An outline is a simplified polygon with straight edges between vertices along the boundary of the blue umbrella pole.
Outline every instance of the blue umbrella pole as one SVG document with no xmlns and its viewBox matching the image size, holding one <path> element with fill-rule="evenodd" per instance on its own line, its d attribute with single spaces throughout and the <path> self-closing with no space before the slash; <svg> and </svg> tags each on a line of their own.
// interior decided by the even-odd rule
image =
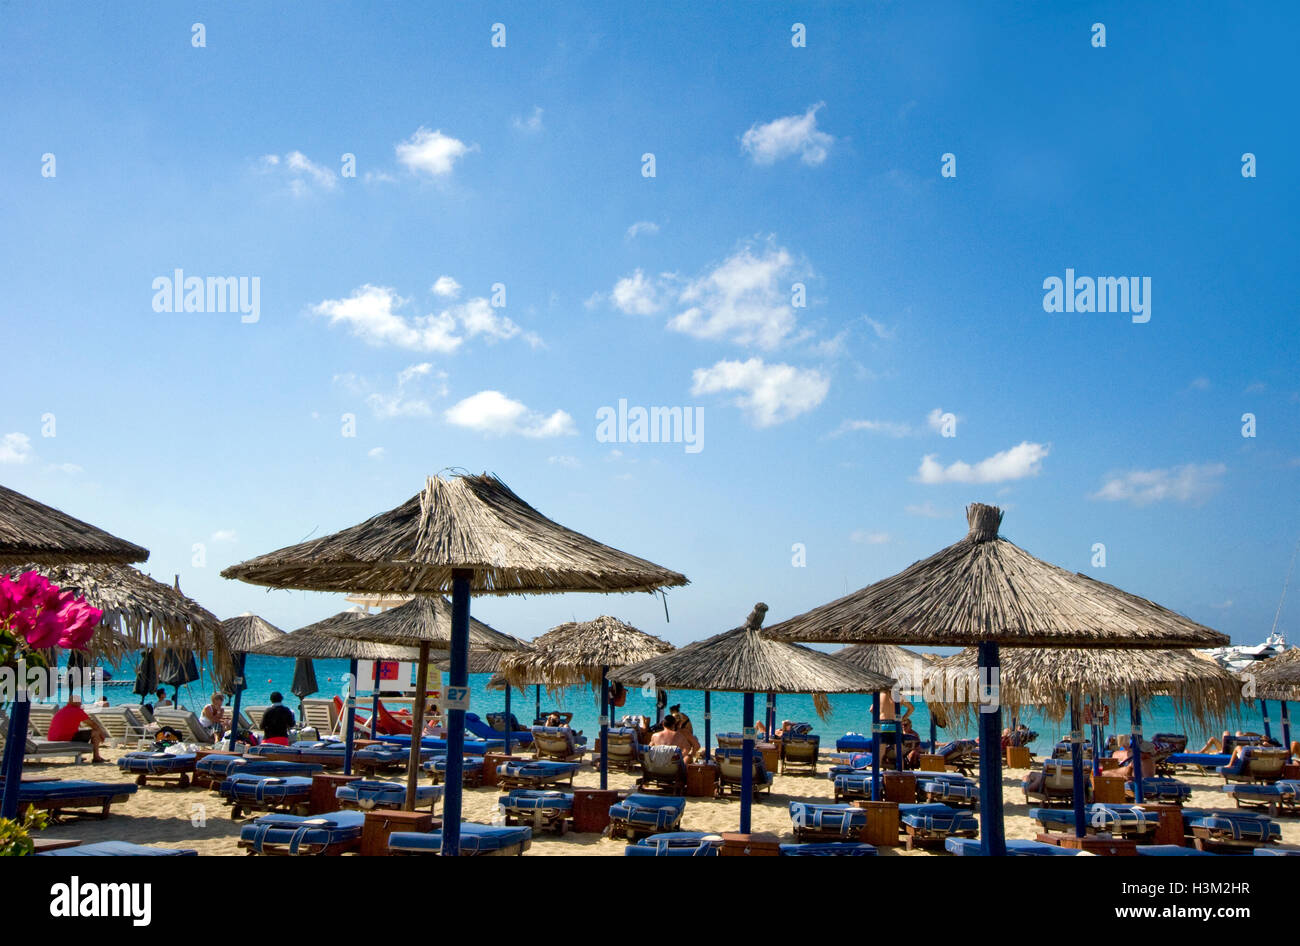
<svg viewBox="0 0 1300 946">
<path fill-rule="evenodd" d="M 980 832 L 981 854 L 988 856 L 1006 856 L 1001 777 L 1001 713 L 1000 696 L 989 706 L 980 705 L 979 731 L 980 753 Z M 999 652 L 997 643 L 980 643 L 978 651 L 978 665 L 982 686 L 987 678 L 990 683 L 999 673 Z"/>
<path fill-rule="evenodd" d="M 444 797 L 444 816 L 442 856 L 459 856 L 463 787 L 463 762 L 466 701 L 453 702 L 449 697 L 447 717 L 448 769 Z M 467 569 L 454 569 L 453 574 L 453 608 L 448 691 L 455 689 L 467 695 L 470 604 L 470 585 L 473 572 Z M 413 746 L 418 758 L 419 734 L 413 736 Z"/>
<path fill-rule="evenodd" d="M 1086 834 L 1085 796 L 1082 750 L 1082 735 L 1077 697 L 1071 693 L 1070 704 L 1072 787 L 1072 800 L 1074 819 L 1075 836 L 1082 839 Z"/>
<path fill-rule="evenodd" d="M 30 716 L 30 703 L 25 692 L 18 691 L 10 709 L 7 737 L 4 749 L 2 774 L 4 779 L 3 799 L 0 803 L 0 818 L 17 819 L 23 759 Z"/>
<path fill-rule="evenodd" d="M 1132 761 L 1135 803 L 1141 805 L 1144 801 L 1142 761 L 1142 720 L 1140 704 L 1136 694 L 1132 694 L 1130 699 L 1131 716 L 1130 757 Z"/>
<path fill-rule="evenodd" d="M 927 705 L 927 711 L 930 715 L 929 731 L 930 735 L 930 744 L 929 751 L 934 754 L 937 750 L 937 723 L 931 709 Z"/>
<path fill-rule="evenodd" d="M 740 833 L 747 834 L 751 829 L 751 810 L 753 794 L 752 776 L 754 745 L 754 694 L 748 691 L 743 697 L 742 750 L 742 767 Z"/>
<path fill-rule="evenodd" d="M 535 716 L 536 724 L 540 725 L 544 720 L 542 719 L 540 710 L 541 704 L 540 700 L 541 692 L 541 684 L 535 684 Z"/>
<path fill-rule="evenodd" d="M 1265 739 L 1271 741 L 1272 737 L 1270 719 L 1268 709 L 1268 701 L 1261 699 L 1260 703 L 1261 707 L 1263 726 Z"/>
<path fill-rule="evenodd" d="M 605 791 L 608 787 L 607 748 L 609 713 L 609 692 L 607 678 L 608 666 L 602 665 L 600 684 L 601 688 L 599 729 L 600 733 L 600 788 Z"/>
<path fill-rule="evenodd" d="M 246 654 L 241 653 L 237 657 L 235 678 L 233 682 L 234 692 L 232 704 L 232 723 L 228 743 L 228 749 L 233 751 L 237 740 L 242 692 L 245 688 L 245 674 Z"/>
<path fill-rule="evenodd" d="M 1280 710 L 1284 747 L 1290 753 L 1291 741 L 1291 735 L 1288 705 L 1286 701 L 1281 701 L 1280 706 Z"/>
<path fill-rule="evenodd" d="M 504 726 L 505 734 L 505 740 L 504 751 L 507 756 L 511 755 L 511 731 L 513 727 L 511 712 L 511 686 L 507 684 L 505 690 L 505 704 L 504 708 L 505 718 Z"/>
<path fill-rule="evenodd" d="M 880 726 L 880 691 L 874 691 L 872 702 L 872 771 L 871 796 L 873 801 L 881 801 L 880 768 L 879 762 L 881 749 Z"/>
<path fill-rule="evenodd" d="M 354 656 L 349 663 L 349 673 L 344 722 L 345 730 L 344 774 L 349 776 L 352 772 L 352 758 L 354 747 L 354 739 L 358 661 Z"/>
<path fill-rule="evenodd" d="M 711 692 L 707 690 L 704 693 L 704 722 L 705 726 L 704 757 L 707 762 L 711 757 Z"/>
</svg>

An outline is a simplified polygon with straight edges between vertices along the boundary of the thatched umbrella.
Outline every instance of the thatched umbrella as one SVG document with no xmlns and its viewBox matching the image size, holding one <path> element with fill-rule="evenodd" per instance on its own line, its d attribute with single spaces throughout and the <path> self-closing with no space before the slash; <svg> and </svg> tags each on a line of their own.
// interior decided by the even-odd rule
<svg viewBox="0 0 1300 946">
<path fill-rule="evenodd" d="M 857 666 L 896 680 L 895 688 L 904 692 L 922 691 L 926 672 L 939 659 L 933 655 L 924 655 L 908 649 L 888 644 L 857 644 L 844 647 L 833 653 L 836 658 Z M 931 751 L 935 748 L 937 741 L 937 727 L 947 728 L 948 722 L 943 705 L 925 699 L 929 716 Z M 902 753 L 902 732 L 900 726 L 895 726 L 896 760 L 901 767 Z"/>
<path fill-rule="evenodd" d="M 504 682 L 504 677 L 500 677 L 500 685 L 496 685 L 501 667 L 502 660 L 510 651 L 471 651 L 467 661 L 467 674 L 493 674 L 488 684 L 488 689 L 500 689 L 504 690 L 505 738 L 504 753 L 509 756 L 512 751 L 512 734 L 511 687 Z M 437 660 L 434 664 L 441 673 L 450 672 L 450 660 Z M 540 693 L 541 685 L 537 684 L 537 716 L 540 712 Z M 532 643 L 519 641 L 524 649 L 531 649 Z"/>
<path fill-rule="evenodd" d="M 819 714 L 825 716 L 829 708 L 827 693 L 859 693 L 876 691 L 893 685 L 893 679 L 844 663 L 829 655 L 797 645 L 766 638 L 759 630 L 768 606 L 758 602 L 742 626 L 661 656 L 626 666 L 610 675 L 613 680 L 627 684 L 650 680 L 656 688 L 736 692 L 743 693 L 742 773 L 740 833 L 749 833 L 752 798 L 752 772 L 754 737 L 754 692 L 786 694 L 813 693 Z"/>
<path fill-rule="evenodd" d="M 4 568 L 34 562 L 44 565 L 67 563 L 125 563 L 146 561 L 149 551 L 8 488 L 0 485 L 0 567 Z"/>
<path fill-rule="evenodd" d="M 1267 700 L 1274 699 L 1280 702 L 1283 742 L 1289 752 L 1291 744 L 1291 733 L 1288 702 L 1300 698 L 1300 648 L 1294 648 L 1274 657 L 1255 662 L 1241 675 L 1249 682 L 1253 682 L 1256 694 L 1260 700 L 1266 727 L 1268 723 L 1267 710 Z"/>
<path fill-rule="evenodd" d="M 1131 706 L 1135 752 L 1135 801 L 1143 803 L 1140 757 L 1142 704 L 1155 695 L 1169 695 L 1179 718 L 1204 726 L 1228 713 L 1241 702 L 1240 683 L 1232 673 L 1185 650 L 1139 650 L 1055 648 L 1032 649 L 1010 648 L 1001 657 L 997 697 L 998 705 L 1014 708 L 1037 704 L 1052 721 L 1070 720 L 1071 759 L 1074 772 L 1074 806 L 1076 837 L 1086 834 L 1080 705 L 1086 696 L 1113 705 L 1126 698 Z M 967 718 L 977 704 L 980 687 L 977 650 L 971 647 L 945 660 L 934 671 L 930 680 L 949 702 L 951 712 Z"/>
<path fill-rule="evenodd" d="M 469 599 L 472 594 L 651 591 L 687 583 L 685 576 L 605 545 L 553 522 L 524 502 L 495 477 L 485 474 L 428 479 L 422 491 L 400 506 L 340 532 L 264 555 L 224 570 L 223 576 L 271 586 L 352 593 L 434 595 L 452 592 L 453 626 L 448 694 L 448 767 L 442 854 L 458 856 L 462 795 L 461 774 L 465 712 L 468 708 Z M 427 685 L 427 660 L 421 659 L 419 689 Z M 413 739 L 413 754 L 418 754 L 419 742 Z"/>
<path fill-rule="evenodd" d="M 224 640 L 226 649 L 232 654 L 232 685 L 234 692 L 231 711 L 232 723 L 229 740 L 229 748 L 233 751 L 237 736 L 242 693 L 245 688 L 246 655 L 256 646 L 284 635 L 284 631 L 251 612 L 246 613 L 221 621 L 215 637 Z"/>
<path fill-rule="evenodd" d="M 673 650 L 671 644 L 608 615 L 603 615 L 588 621 L 563 623 L 534 639 L 532 649 L 503 658 L 501 670 L 507 681 L 518 686 L 540 681 L 553 693 L 572 685 L 589 685 L 600 693 L 600 786 L 607 789 L 607 750 L 609 711 L 607 676 L 610 669 L 638 662 Z"/>
<path fill-rule="evenodd" d="M 977 502 L 966 509 L 970 530 L 960 541 L 886 579 L 774 626 L 769 632 L 789 641 L 978 646 L 980 670 L 996 677 L 999 644 L 1021 647 L 1060 647 L 1179 648 L 1215 646 L 1227 642 L 1228 637 L 1140 597 L 1042 561 L 998 535 L 1003 511 Z M 982 852 L 1005 855 L 1002 815 L 1000 742 L 1001 709 L 980 714 Z"/>
</svg>

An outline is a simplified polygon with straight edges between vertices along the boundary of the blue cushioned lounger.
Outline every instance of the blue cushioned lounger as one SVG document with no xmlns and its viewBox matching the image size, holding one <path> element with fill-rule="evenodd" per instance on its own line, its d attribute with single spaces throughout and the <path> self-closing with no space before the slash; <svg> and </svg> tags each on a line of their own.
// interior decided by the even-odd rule
<svg viewBox="0 0 1300 946">
<path fill-rule="evenodd" d="M 353 767 L 375 770 L 386 769 L 404 769 L 408 764 L 410 752 L 409 747 L 378 745 L 356 750 L 353 755 Z M 439 754 L 437 750 L 422 747 L 419 754 L 421 762 L 432 760 Z M 441 754 L 445 757 L 445 751 Z"/>
<path fill-rule="evenodd" d="M 946 777 L 941 773 L 932 773 L 940 777 L 931 777 L 930 773 L 917 772 L 917 788 L 929 802 L 942 802 L 955 807 L 969 807 L 973 809 L 978 805 L 978 786 L 973 780 L 953 773 Z"/>
<path fill-rule="evenodd" d="M 337 787 L 335 797 L 344 807 L 368 810 L 378 808 L 400 808 L 405 804 L 406 786 L 403 782 L 366 779 L 359 779 Z M 416 785 L 415 808 L 429 807 L 431 812 L 443 794 L 443 785 Z"/>
<path fill-rule="evenodd" d="M 840 804 L 826 804 L 791 801 L 789 807 L 796 842 L 808 840 L 833 840 L 856 839 L 866 826 L 866 811 L 854 805 Z"/>
<path fill-rule="evenodd" d="M 1186 847 L 1175 845 L 1138 845 L 1136 849 L 1137 854 L 1143 856 L 1219 856 L 1212 852 L 1199 850 L 1193 847 Z"/>
<path fill-rule="evenodd" d="M 870 844 L 858 842 L 821 842 L 819 843 L 781 844 L 779 850 L 780 856 L 874 856 L 878 853 L 876 848 Z"/>
<path fill-rule="evenodd" d="M 1197 846 L 1216 845 L 1234 847 L 1249 847 L 1281 841 L 1281 827 L 1266 815 L 1237 810 L 1226 811 L 1185 809 L 1183 813 L 1184 828 L 1195 837 Z"/>
<path fill-rule="evenodd" d="M 504 748 L 504 739 L 479 740 L 465 739 L 463 750 L 464 754 L 481 756 L 490 751 L 495 751 Z M 446 739 L 430 737 L 425 737 L 420 740 L 422 748 L 445 752 L 448 748 Z M 383 737 L 385 743 L 402 747 L 409 750 L 411 739 L 410 735 L 387 735 Z"/>
<path fill-rule="evenodd" d="M 461 825 L 460 856 L 495 855 L 499 856 L 522 855 L 531 845 L 531 829 L 527 827 L 518 827 L 487 825 L 463 821 Z M 442 841 L 442 830 L 427 833 L 407 832 L 394 832 L 388 839 L 389 848 L 392 853 L 414 855 L 431 855 L 440 853 Z"/>
<path fill-rule="evenodd" d="M 116 801 L 124 801 L 138 790 L 136 785 L 131 783 L 107 783 L 88 780 L 56 780 L 58 781 L 22 783 L 19 790 L 19 802 L 20 810 L 29 806 L 48 811 L 52 819 L 59 820 L 63 812 L 69 810 L 89 809 L 100 818 L 106 818 L 111 812 L 111 804 Z M 98 814 L 92 811 L 98 807 Z"/>
<path fill-rule="evenodd" d="M 836 752 L 869 752 L 872 747 L 872 738 L 870 734 L 852 733 L 848 733 L 836 739 Z"/>
<path fill-rule="evenodd" d="M 1271 814 L 1286 810 L 1294 814 L 1300 792 L 1300 781 L 1283 779 L 1271 784 L 1236 783 L 1222 786 L 1220 790 L 1234 797 L 1237 807 L 1258 807 L 1267 809 Z"/>
<path fill-rule="evenodd" d="M 462 779 L 465 784 L 476 786 L 480 784 L 484 762 L 481 756 L 465 755 L 462 759 Z M 447 758 L 445 754 L 436 755 L 430 760 L 422 763 L 421 767 L 430 774 L 435 783 L 441 782 L 445 779 L 447 768 Z"/>
<path fill-rule="evenodd" d="M 717 856 L 724 840 L 720 835 L 704 832 L 669 832 L 643 838 L 635 844 L 627 845 L 624 852 L 625 856 Z"/>
<path fill-rule="evenodd" d="M 916 843 L 943 840 L 952 837 L 965 837 L 972 838 L 978 836 L 979 823 L 969 810 L 960 810 L 941 803 L 899 804 L 899 819 L 906 836 L 905 847 L 910 851 Z"/>
<path fill-rule="evenodd" d="M 1093 803 L 1085 807 L 1085 821 L 1088 833 L 1108 832 L 1126 838 L 1141 837 L 1154 831 L 1159 823 L 1159 814 L 1131 805 Z M 1032 808 L 1028 812 L 1029 817 L 1040 822 L 1048 832 L 1055 828 L 1065 831 L 1074 830 L 1074 814 L 1072 809 Z"/>
<path fill-rule="evenodd" d="M 544 761 L 511 761 L 497 767 L 498 782 L 505 788 L 527 787 L 540 789 L 566 783 L 571 786 L 574 777 L 581 767 L 580 763 L 574 762 Z"/>
<path fill-rule="evenodd" d="M 302 817 L 278 813 L 262 816 L 241 828 L 239 846 L 255 854 L 301 855 L 337 855 L 359 847 L 365 818 L 363 811 L 338 811 L 326 814 Z"/>
<path fill-rule="evenodd" d="M 197 856 L 197 851 L 192 849 L 158 848 L 121 841 L 102 841 L 44 852 L 37 856 Z"/>
<path fill-rule="evenodd" d="M 1008 856 L 1077 856 L 1080 851 L 1041 842 L 1028 840 L 1006 840 L 1006 847 Z M 960 856 L 981 856 L 980 841 L 967 838 L 948 838 L 945 842 L 945 848 L 949 853 Z"/>
<path fill-rule="evenodd" d="M 484 740 L 501 740 L 504 748 L 504 733 L 482 720 L 476 713 L 465 713 L 465 729 L 477 737 Z M 531 744 L 533 739 L 531 731 L 520 731 L 511 731 L 510 736 L 512 747 L 517 746 Z"/>
<path fill-rule="evenodd" d="M 176 778 L 178 787 L 187 787 L 190 782 L 190 774 L 195 771 L 196 753 L 184 753 L 172 754 L 164 752 L 129 752 L 117 759 L 118 768 L 124 772 L 137 775 L 136 785 L 145 785 L 150 777 L 156 780 Z"/>
<path fill-rule="evenodd" d="M 244 810 L 262 810 L 291 809 L 305 806 L 309 801 L 312 779 L 300 776 L 282 777 L 242 774 L 237 770 L 221 783 L 218 791 L 232 803 L 232 818 L 239 818 Z"/>
<path fill-rule="evenodd" d="M 1261 847 L 1256 847 L 1251 854 L 1258 856 L 1300 856 L 1300 846 L 1292 845 L 1277 844 Z"/>
<path fill-rule="evenodd" d="M 258 775 L 284 777 L 293 776 L 308 777 L 323 770 L 323 766 L 315 763 L 292 762 L 288 761 L 253 759 L 236 756 L 212 755 L 201 760 L 195 765 L 196 773 L 202 773 L 210 778 L 222 780 L 237 772 L 244 775 Z"/>
<path fill-rule="evenodd" d="M 632 794 L 609 808 L 611 823 L 611 836 L 625 835 L 630 841 L 641 835 L 675 831 L 680 823 L 686 802 L 684 797 Z"/>
<path fill-rule="evenodd" d="M 1143 793 L 1145 802 L 1159 802 L 1180 804 L 1191 796 L 1193 788 L 1185 783 L 1168 776 L 1148 776 L 1143 778 Z M 1124 786 L 1129 797 L 1134 797 L 1134 791 L 1135 785 L 1133 781 L 1127 781 Z"/>
<path fill-rule="evenodd" d="M 507 825 L 527 824 L 537 831 L 548 828 L 563 834 L 566 830 L 568 821 L 572 816 L 573 794 L 550 790 L 515 789 L 499 798 L 498 806 L 505 819 Z"/>
<path fill-rule="evenodd" d="M 1216 768 L 1227 765 L 1231 760 L 1231 754 L 1195 753 L 1173 753 L 1164 760 L 1166 764 L 1174 766 L 1197 766 L 1203 768 Z"/>
</svg>

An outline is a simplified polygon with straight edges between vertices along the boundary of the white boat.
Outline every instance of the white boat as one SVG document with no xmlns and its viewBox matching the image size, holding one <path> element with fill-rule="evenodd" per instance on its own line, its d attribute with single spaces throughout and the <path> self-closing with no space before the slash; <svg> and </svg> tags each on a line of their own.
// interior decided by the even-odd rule
<svg viewBox="0 0 1300 946">
<path fill-rule="evenodd" d="M 1269 635 L 1263 643 L 1255 645 L 1234 645 L 1201 651 L 1222 666 L 1234 672 L 1240 672 L 1255 662 L 1277 656 L 1290 649 L 1284 634 L 1275 631 Z"/>
</svg>

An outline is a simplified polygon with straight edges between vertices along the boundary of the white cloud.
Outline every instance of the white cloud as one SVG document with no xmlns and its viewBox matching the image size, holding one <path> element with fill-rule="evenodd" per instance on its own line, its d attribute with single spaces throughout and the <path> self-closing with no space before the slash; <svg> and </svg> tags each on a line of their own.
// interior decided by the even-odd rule
<svg viewBox="0 0 1300 946">
<path fill-rule="evenodd" d="M 305 196 L 315 190 L 334 191 L 338 185 L 338 178 L 333 170 L 310 160 L 302 152 L 294 150 L 281 157 L 274 154 L 264 155 L 261 160 L 263 172 L 281 174 L 287 178 L 290 191 L 296 196 Z"/>
<path fill-rule="evenodd" d="M 915 432 L 911 425 L 897 422 L 874 420 L 845 420 L 831 436 L 838 436 L 848 432 L 863 431 L 882 434 L 896 438 L 912 436 Z"/>
<path fill-rule="evenodd" d="M 705 274 L 687 283 L 678 296 L 678 302 L 687 307 L 669 321 L 670 328 L 699 338 L 730 341 L 745 346 L 755 345 L 766 350 L 775 349 L 790 336 L 796 325 L 795 311 L 791 303 L 790 284 L 799 271 L 789 250 L 770 245 L 757 251 L 751 246 L 745 247 Z"/>
<path fill-rule="evenodd" d="M 451 276 L 443 275 L 438 278 L 431 288 L 432 292 L 441 297 L 450 299 L 458 296 L 462 288 L 460 284 Z"/>
<path fill-rule="evenodd" d="M 626 239 L 630 240 L 634 239 L 642 234 L 655 235 L 659 233 L 660 227 L 655 223 L 651 221 L 638 221 L 631 225 L 626 232 Z"/>
<path fill-rule="evenodd" d="M 65 462 L 66 463 L 55 464 L 51 465 L 51 469 L 70 475 L 79 475 L 84 472 L 84 468 L 75 463 Z"/>
<path fill-rule="evenodd" d="M 930 501 L 918 505 L 914 504 L 905 506 L 905 510 L 908 514 L 925 518 L 931 518 L 938 519 L 951 517 L 951 513 L 941 510 L 934 506 Z"/>
<path fill-rule="evenodd" d="M 1129 501 L 1138 506 L 1168 500 L 1199 505 L 1220 488 L 1222 477 L 1228 468 L 1222 463 L 1188 464 L 1166 469 L 1138 470 L 1111 475 L 1090 498 L 1111 501 Z"/>
<path fill-rule="evenodd" d="M 890 538 L 889 533 L 875 532 L 868 532 L 864 530 L 856 530 L 850 534 L 850 540 L 855 543 L 864 544 L 885 544 L 889 542 Z"/>
<path fill-rule="evenodd" d="M 723 360 L 706 369 L 696 369 L 693 375 L 692 394 L 697 395 L 732 391 L 739 392 L 733 403 L 742 409 L 757 428 L 769 427 L 789 420 L 818 406 L 829 393 L 829 379 L 817 370 L 796 368 L 787 364 L 766 364 L 758 357 L 743 362 Z"/>
<path fill-rule="evenodd" d="M 237 536 L 235 530 L 229 529 L 222 529 L 214 532 L 211 536 L 210 541 L 216 543 L 233 543 L 237 541 Z"/>
<path fill-rule="evenodd" d="M 536 438 L 576 434 L 576 429 L 572 417 L 560 409 L 547 416 L 529 410 L 522 402 L 515 401 L 498 391 L 485 390 L 460 401 L 445 412 L 444 417 L 451 424 L 491 435 L 515 434 Z"/>
<path fill-rule="evenodd" d="M 940 408 L 934 408 L 927 415 L 926 421 L 929 428 L 936 433 L 942 433 L 944 425 L 945 412 Z"/>
<path fill-rule="evenodd" d="M 429 397 L 447 397 L 446 372 L 434 369 L 431 363 L 421 363 L 407 367 L 398 373 L 396 388 L 388 391 L 375 390 L 375 385 L 368 380 L 351 373 L 335 376 L 334 381 L 342 385 L 351 393 L 364 396 L 365 402 L 377 419 L 390 419 L 400 417 L 427 417 L 433 414 Z"/>
<path fill-rule="evenodd" d="M 439 130 L 430 131 L 422 125 L 409 139 L 396 145 L 395 150 L 397 160 L 411 171 L 437 177 L 449 176 L 457 161 L 470 151 L 476 150 L 478 146 L 468 146 L 458 139 L 445 135 Z"/>
<path fill-rule="evenodd" d="M 1048 455 L 1049 449 L 1046 445 L 1026 441 L 974 464 L 958 461 L 946 467 L 939 464 L 933 454 L 924 457 L 918 470 L 918 481 L 928 484 L 959 483 L 993 483 L 1035 476 L 1040 472 L 1042 460 Z"/>
<path fill-rule="evenodd" d="M 329 318 L 331 324 L 344 324 L 356 336 L 375 347 L 390 346 L 418 352 L 452 353 L 459 349 L 466 337 L 485 336 L 490 342 L 519 337 L 533 347 L 539 347 L 544 343 L 536 334 L 525 331 L 491 306 L 486 298 L 476 297 L 432 315 L 407 315 L 399 311 L 411 303 L 390 289 L 367 284 L 356 290 L 346 299 L 326 300 L 312 307 L 313 313 Z"/>
<path fill-rule="evenodd" d="M 484 335 L 490 341 L 505 340 L 519 336 L 533 348 L 542 346 L 542 340 L 536 334 L 523 331 L 517 324 L 490 305 L 486 298 L 476 297 L 450 310 L 469 336 Z"/>
<path fill-rule="evenodd" d="M 33 456 L 30 439 L 25 433 L 13 432 L 4 435 L 0 440 L 0 463 L 22 464 L 28 462 Z"/>
<path fill-rule="evenodd" d="M 810 107 L 804 114 L 783 117 L 764 124 L 754 124 L 741 138 L 742 150 L 750 154 L 756 165 L 771 165 L 781 159 L 798 155 L 803 163 L 810 166 L 817 166 L 825 161 L 830 147 L 834 140 L 832 136 L 817 129 L 816 113 L 825 103 L 819 103 Z"/>
<path fill-rule="evenodd" d="M 550 464 L 561 466 L 567 468 L 577 468 L 581 465 L 578 459 L 572 456 L 566 455 L 559 455 L 557 456 L 549 456 L 547 462 Z"/>
<path fill-rule="evenodd" d="M 386 452 L 384 447 L 373 447 L 366 453 L 369 458 L 378 460 L 383 458 Z"/>
<path fill-rule="evenodd" d="M 896 334 L 895 330 L 889 327 L 883 323 L 865 315 L 861 318 L 872 330 L 876 337 L 882 340 L 889 340 L 894 338 Z"/>
<path fill-rule="evenodd" d="M 1194 379 L 1190 382 L 1189 387 L 1194 390 L 1203 391 L 1209 390 L 1211 386 L 1211 381 L 1206 377 L 1202 376 Z"/>
<path fill-rule="evenodd" d="M 512 120 L 512 125 L 516 130 L 532 134 L 543 130 L 543 109 L 535 105 L 530 114 L 525 118 L 516 115 Z"/>
<path fill-rule="evenodd" d="M 660 309 L 655 284 L 638 267 L 632 275 L 619 280 L 614 286 L 611 296 L 614 305 L 626 314 L 641 315 L 651 315 Z"/>
</svg>

